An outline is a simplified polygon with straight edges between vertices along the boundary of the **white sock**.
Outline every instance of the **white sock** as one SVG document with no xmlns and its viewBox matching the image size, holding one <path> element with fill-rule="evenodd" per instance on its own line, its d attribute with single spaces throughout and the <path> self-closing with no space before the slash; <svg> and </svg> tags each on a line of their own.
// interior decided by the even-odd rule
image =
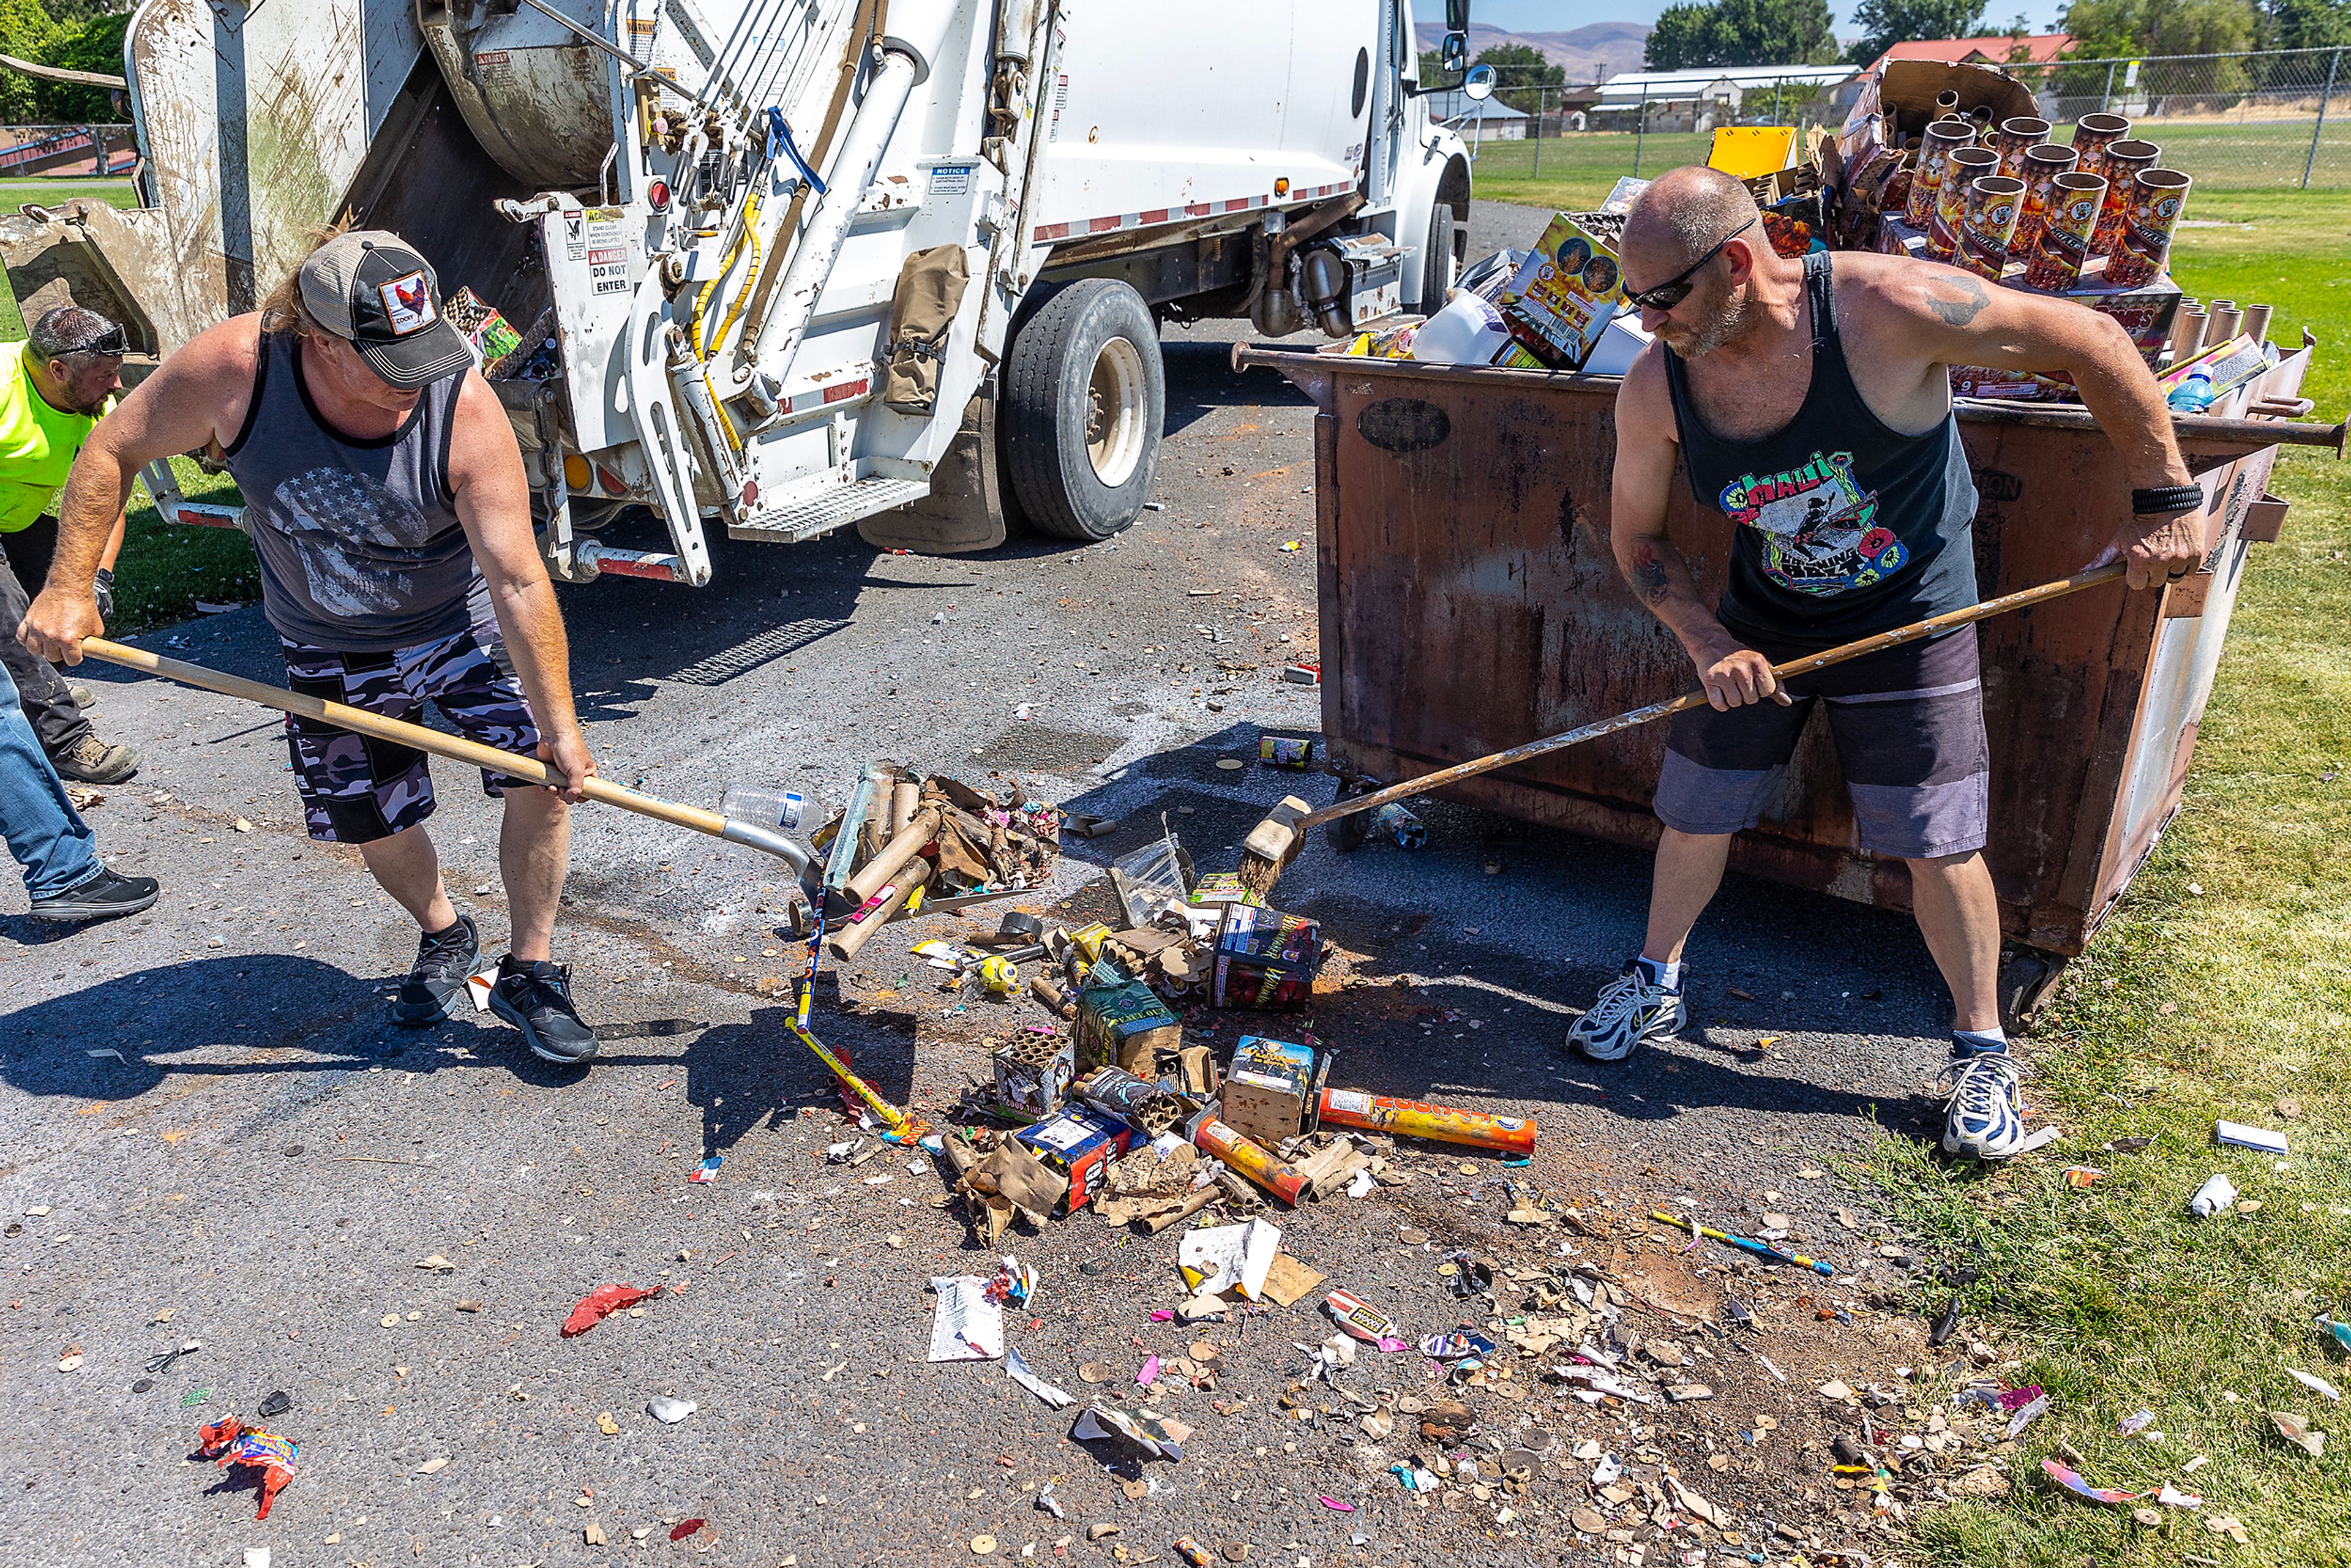
<svg viewBox="0 0 2351 1568">
<path fill-rule="evenodd" d="M 1683 965 L 1681 961 L 1664 962 L 1644 958 L 1640 961 L 1654 972 L 1659 985 L 1667 990 L 1678 989 Z"/>
</svg>

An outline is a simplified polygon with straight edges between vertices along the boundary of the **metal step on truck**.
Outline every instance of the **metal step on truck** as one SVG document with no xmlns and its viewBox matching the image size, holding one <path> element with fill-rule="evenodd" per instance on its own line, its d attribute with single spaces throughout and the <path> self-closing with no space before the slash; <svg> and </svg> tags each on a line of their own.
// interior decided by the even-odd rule
<svg viewBox="0 0 2351 1568">
<path fill-rule="evenodd" d="M 143 0 L 125 38 L 142 209 L 78 201 L 0 218 L 0 250 L 26 317 L 71 299 L 127 323 L 138 351 L 155 357 L 256 301 L 332 220 L 397 230 L 434 263 L 455 314 L 492 307 L 518 340 L 484 364 L 523 443 L 545 555 L 563 580 L 611 573 L 704 585 L 712 579 L 711 528 L 745 540 L 801 541 L 853 523 L 876 545 L 942 552 L 990 549 L 1015 520 L 1081 542 L 1124 529 L 1149 496 L 1164 415 L 1161 324 L 1245 317 L 1261 332 L 1346 335 L 1392 315 L 1438 308 L 1460 262 L 1470 183 L 1465 148 L 1425 114 L 1410 0 Z M 235 509 L 189 502 L 162 464 L 145 480 L 167 519 L 235 524 Z M 1468 0 L 1447 0 L 1445 81 L 1463 80 Z"/>
</svg>

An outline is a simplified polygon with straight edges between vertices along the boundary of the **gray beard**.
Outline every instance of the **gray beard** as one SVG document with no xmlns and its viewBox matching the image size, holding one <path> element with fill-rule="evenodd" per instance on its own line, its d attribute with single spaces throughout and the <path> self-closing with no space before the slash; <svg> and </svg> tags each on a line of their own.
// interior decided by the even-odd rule
<svg viewBox="0 0 2351 1568">
<path fill-rule="evenodd" d="M 1691 334 L 1687 348 L 1676 350 L 1683 359 L 1695 359 L 1721 348 L 1740 336 L 1746 327 L 1750 311 L 1751 299 L 1743 292 L 1715 319 Z"/>
</svg>

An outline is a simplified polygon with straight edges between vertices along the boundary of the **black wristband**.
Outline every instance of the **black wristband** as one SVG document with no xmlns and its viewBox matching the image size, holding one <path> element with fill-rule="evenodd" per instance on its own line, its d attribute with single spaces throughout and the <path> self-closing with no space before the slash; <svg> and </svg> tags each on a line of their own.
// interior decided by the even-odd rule
<svg viewBox="0 0 2351 1568">
<path fill-rule="evenodd" d="M 2150 488 L 2134 488 L 2131 498 L 2133 513 L 2139 516 L 2168 514 L 2199 508 L 2206 499 L 2200 486 L 2190 484 Z"/>
</svg>

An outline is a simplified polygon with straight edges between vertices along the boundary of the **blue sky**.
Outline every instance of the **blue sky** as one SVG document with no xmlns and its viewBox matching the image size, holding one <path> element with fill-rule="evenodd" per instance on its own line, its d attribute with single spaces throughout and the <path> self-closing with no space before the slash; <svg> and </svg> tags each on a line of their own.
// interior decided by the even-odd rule
<svg viewBox="0 0 2351 1568">
<path fill-rule="evenodd" d="M 1562 31 L 1604 20 L 1652 21 L 1669 0 L 1471 0 L 1471 15 L 1476 20 L 1513 31 Z M 1985 24 L 1997 29 L 2022 10 L 2036 32 L 2054 31 L 2062 0 L 1988 0 Z M 1840 34 L 1851 31 L 1846 23 L 1853 8 L 1852 0 L 1829 0 Z M 1425 14 L 1441 19 L 1442 5 L 1426 5 Z M 1415 5 L 1416 17 L 1425 15 L 1423 5 Z"/>
</svg>

